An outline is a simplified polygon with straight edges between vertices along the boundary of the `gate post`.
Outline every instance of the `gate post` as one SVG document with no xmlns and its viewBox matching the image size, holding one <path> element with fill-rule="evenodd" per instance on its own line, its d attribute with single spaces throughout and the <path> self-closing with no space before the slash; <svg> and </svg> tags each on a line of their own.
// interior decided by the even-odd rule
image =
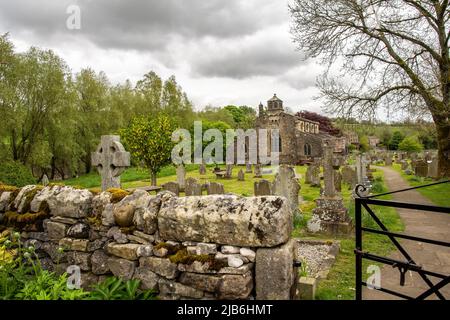
<svg viewBox="0 0 450 320">
<path fill-rule="evenodd" d="M 355 265 L 355 273 L 356 277 L 355 278 L 356 300 L 361 301 L 362 299 L 362 243 L 362 211 L 361 198 L 355 198 L 355 260 L 356 258 Z"/>
</svg>

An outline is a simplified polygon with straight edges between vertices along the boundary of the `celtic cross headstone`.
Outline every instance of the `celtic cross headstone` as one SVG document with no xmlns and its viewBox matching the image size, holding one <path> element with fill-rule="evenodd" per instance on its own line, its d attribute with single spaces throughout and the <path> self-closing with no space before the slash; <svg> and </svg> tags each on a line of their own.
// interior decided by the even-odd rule
<svg viewBox="0 0 450 320">
<path fill-rule="evenodd" d="M 102 192 L 110 188 L 120 188 L 120 176 L 126 168 L 130 166 L 130 153 L 126 152 L 120 141 L 120 137 L 113 135 L 106 135 L 101 137 L 101 141 L 97 148 L 96 152 L 91 153 L 92 166 L 96 167 L 102 178 Z"/>
</svg>

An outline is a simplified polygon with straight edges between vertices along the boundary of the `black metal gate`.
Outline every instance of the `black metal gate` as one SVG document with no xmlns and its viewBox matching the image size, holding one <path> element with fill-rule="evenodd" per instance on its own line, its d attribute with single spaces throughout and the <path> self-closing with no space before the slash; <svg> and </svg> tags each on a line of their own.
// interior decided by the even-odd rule
<svg viewBox="0 0 450 320">
<path fill-rule="evenodd" d="M 419 295 L 420 296 L 413 297 L 385 288 L 378 288 L 377 290 L 408 300 L 415 299 L 422 300 L 434 294 L 441 300 L 445 300 L 445 297 L 441 294 L 439 290 L 450 283 L 450 276 L 424 269 L 416 263 L 400 243 L 397 238 L 421 242 L 441 246 L 450 247 L 450 242 L 428 239 L 415 236 L 396 233 L 389 231 L 373 211 L 370 206 L 381 206 L 426 211 L 437 213 L 445 213 L 450 214 L 450 207 L 444 207 L 407 203 L 386 200 L 374 199 L 381 196 L 391 194 L 447 183 L 450 183 L 450 181 L 437 182 L 437 183 L 370 196 L 364 196 L 360 193 L 367 191 L 365 186 L 359 185 L 355 188 L 355 230 L 356 244 L 355 248 L 356 262 L 356 300 L 362 300 L 362 288 L 368 284 L 362 280 L 362 261 L 365 259 L 388 265 L 398 269 L 400 273 L 400 285 L 404 285 L 406 271 L 417 272 L 430 288 Z M 363 250 L 363 232 L 378 234 L 387 236 L 403 256 L 405 260 L 397 260 L 372 254 Z M 379 229 L 368 228 L 362 226 L 362 214 L 364 208 L 379 227 Z M 438 284 L 433 284 L 429 277 L 434 277 L 439 279 Z"/>
</svg>

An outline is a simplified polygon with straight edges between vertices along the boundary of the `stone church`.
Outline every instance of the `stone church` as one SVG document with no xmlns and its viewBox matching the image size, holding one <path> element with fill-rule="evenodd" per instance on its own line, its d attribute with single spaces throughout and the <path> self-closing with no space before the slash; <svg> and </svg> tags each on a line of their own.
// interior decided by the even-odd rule
<svg viewBox="0 0 450 320">
<path fill-rule="evenodd" d="M 272 129 L 279 129 L 280 139 L 279 143 L 280 149 L 280 163 L 295 165 L 308 162 L 317 157 L 322 157 L 323 153 L 322 144 L 324 139 L 336 139 L 325 133 L 321 133 L 319 129 L 319 123 L 285 112 L 282 100 L 275 95 L 267 103 L 267 107 L 264 107 L 262 103 L 259 106 L 259 114 L 256 121 L 256 130 L 263 129 L 271 130 Z M 334 152 L 341 152 L 340 148 Z"/>
</svg>

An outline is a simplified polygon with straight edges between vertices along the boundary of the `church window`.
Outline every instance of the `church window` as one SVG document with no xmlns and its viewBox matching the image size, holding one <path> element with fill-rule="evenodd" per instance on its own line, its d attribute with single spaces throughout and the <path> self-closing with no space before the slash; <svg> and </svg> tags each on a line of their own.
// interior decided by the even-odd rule
<svg viewBox="0 0 450 320">
<path fill-rule="evenodd" d="M 311 156 L 312 154 L 312 148 L 310 144 L 305 144 L 304 147 L 304 152 L 305 156 Z"/>
</svg>

